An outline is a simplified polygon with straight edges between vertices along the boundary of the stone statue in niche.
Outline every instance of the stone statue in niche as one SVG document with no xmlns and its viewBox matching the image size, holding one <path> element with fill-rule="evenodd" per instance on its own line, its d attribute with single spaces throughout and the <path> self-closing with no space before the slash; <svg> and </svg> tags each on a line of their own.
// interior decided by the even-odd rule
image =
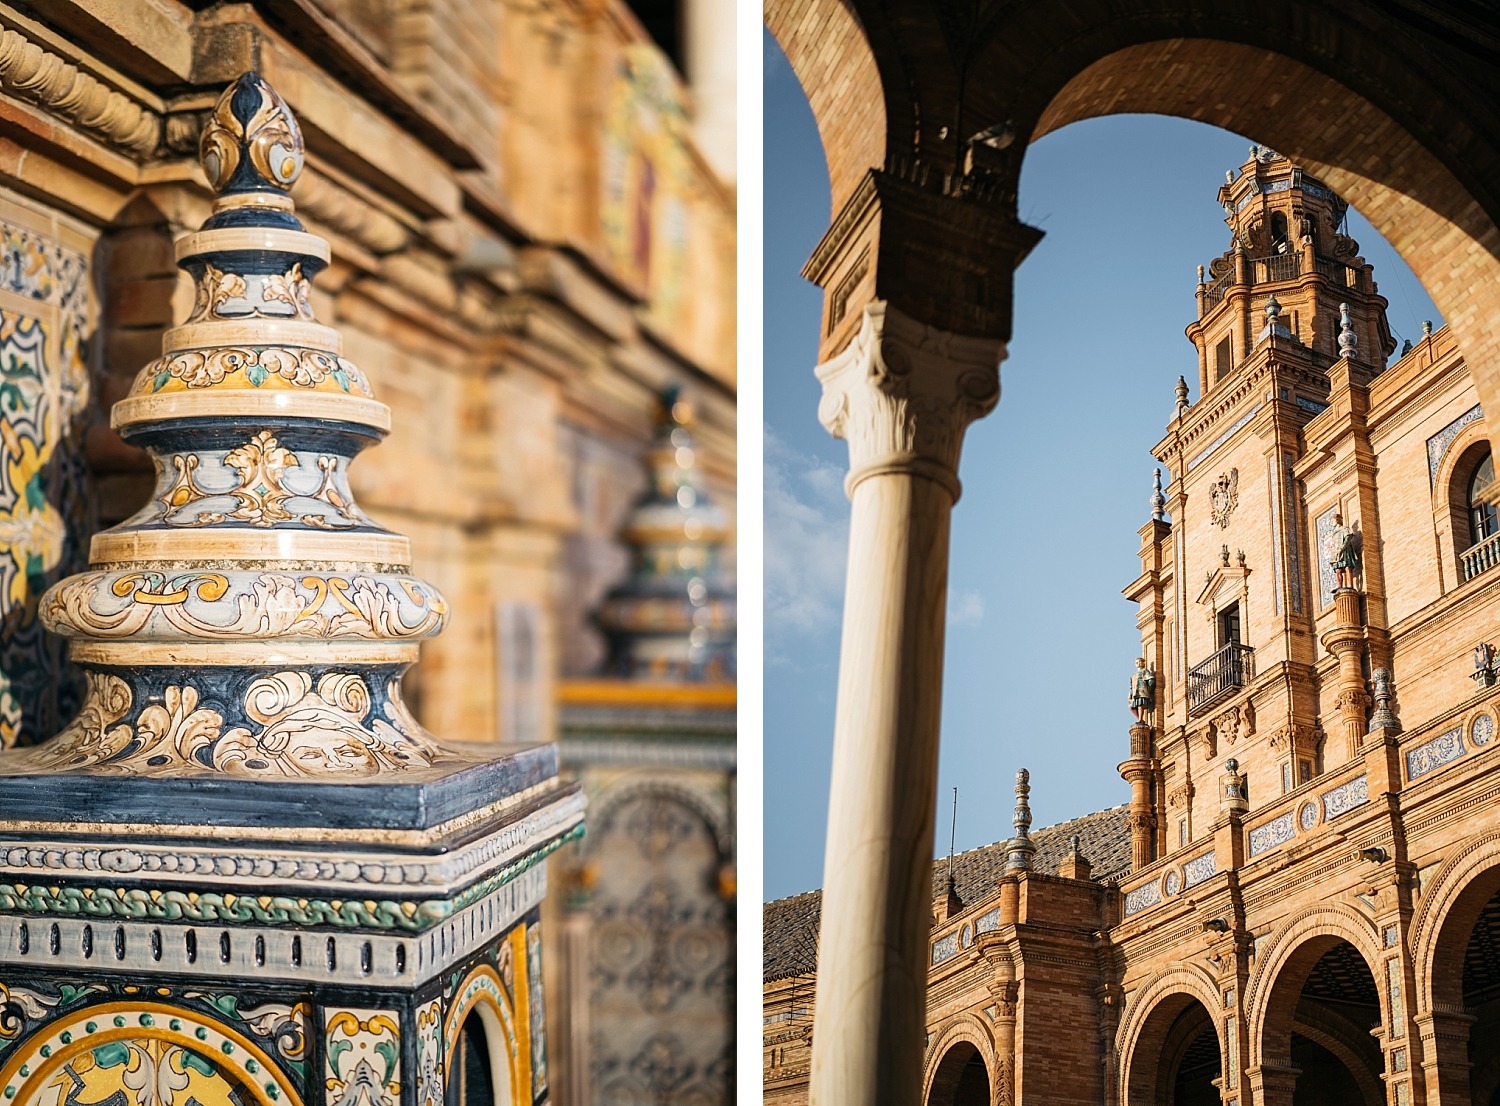
<svg viewBox="0 0 1500 1106">
<path fill-rule="evenodd" d="M 1336 589 L 1352 588 L 1360 566 L 1358 535 L 1353 529 L 1345 525 L 1341 513 L 1335 513 L 1332 527 L 1325 536 L 1323 546 L 1323 556 L 1335 573 Z"/>
<path fill-rule="evenodd" d="M 1156 675 L 1144 657 L 1138 657 L 1136 669 L 1130 678 L 1129 705 L 1132 713 L 1138 722 L 1149 722 L 1154 712 L 1156 684 Z"/>
</svg>

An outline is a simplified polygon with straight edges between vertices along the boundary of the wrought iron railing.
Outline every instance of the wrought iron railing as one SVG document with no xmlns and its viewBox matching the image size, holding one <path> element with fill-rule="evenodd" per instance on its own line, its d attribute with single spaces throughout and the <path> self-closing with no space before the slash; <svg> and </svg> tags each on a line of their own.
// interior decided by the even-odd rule
<svg viewBox="0 0 1500 1106">
<path fill-rule="evenodd" d="M 1472 546 L 1460 554 L 1461 571 L 1463 580 L 1467 581 L 1500 564 L 1500 533 L 1496 533 Z"/>
<path fill-rule="evenodd" d="M 1298 252 L 1279 255 L 1272 255 L 1254 260 L 1254 280 L 1255 284 L 1292 279 L 1300 275 L 1300 266 L 1301 256 Z"/>
<path fill-rule="evenodd" d="M 1209 706 L 1247 684 L 1254 676 L 1254 648 L 1235 642 L 1230 642 L 1202 662 L 1189 670 L 1187 684 L 1189 713 L 1196 712 Z"/>
</svg>

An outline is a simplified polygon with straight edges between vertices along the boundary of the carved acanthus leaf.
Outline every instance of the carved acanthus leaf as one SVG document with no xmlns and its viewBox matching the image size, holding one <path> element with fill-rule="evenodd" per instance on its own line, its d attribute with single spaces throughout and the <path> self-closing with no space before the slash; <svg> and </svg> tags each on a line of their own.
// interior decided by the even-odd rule
<svg viewBox="0 0 1500 1106">
<path fill-rule="evenodd" d="M 849 442 L 852 480 L 871 467 L 900 466 L 951 481 L 956 492 L 956 474 L 963 435 L 969 424 L 993 410 L 1000 393 L 998 364 L 1004 358 L 1004 342 L 964 337 L 923 325 L 880 300 L 866 305 L 860 329 L 846 350 L 816 369 L 824 390 L 818 416 L 830 433 Z"/>
</svg>

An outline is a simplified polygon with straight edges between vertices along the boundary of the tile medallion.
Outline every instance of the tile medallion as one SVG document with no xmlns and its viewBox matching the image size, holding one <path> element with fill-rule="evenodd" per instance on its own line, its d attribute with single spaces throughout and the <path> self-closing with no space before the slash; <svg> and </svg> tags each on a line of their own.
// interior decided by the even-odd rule
<svg viewBox="0 0 1500 1106">
<path fill-rule="evenodd" d="M 1309 831 L 1317 826 L 1320 815 L 1319 804 L 1314 800 L 1309 800 L 1300 807 L 1298 819 L 1302 831 Z"/>
<path fill-rule="evenodd" d="M 1488 744 L 1493 737 L 1495 726 L 1494 717 L 1487 712 L 1482 712 L 1473 719 L 1470 729 L 1470 739 L 1474 746 L 1482 747 Z"/>
<path fill-rule="evenodd" d="M 1251 830 L 1249 836 L 1249 852 L 1251 856 L 1258 855 L 1292 840 L 1296 831 L 1295 813 L 1289 812 Z"/>
<path fill-rule="evenodd" d="M 1463 742 L 1463 730 L 1461 726 L 1450 729 L 1437 737 L 1406 752 L 1406 766 L 1409 780 L 1414 780 L 1458 759 L 1467 752 Z"/>
<path fill-rule="evenodd" d="M 1330 820 L 1368 802 L 1368 782 L 1366 776 L 1361 775 L 1322 794 L 1325 817 Z"/>
<path fill-rule="evenodd" d="M 1174 868 L 1167 872 L 1162 881 L 1164 894 L 1169 897 L 1178 893 L 1182 886 L 1182 874 L 1178 869 Z"/>
</svg>

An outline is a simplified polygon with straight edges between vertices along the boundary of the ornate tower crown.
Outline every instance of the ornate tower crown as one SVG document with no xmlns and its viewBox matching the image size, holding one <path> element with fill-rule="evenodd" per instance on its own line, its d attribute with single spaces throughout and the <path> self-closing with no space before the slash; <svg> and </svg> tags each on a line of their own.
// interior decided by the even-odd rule
<svg viewBox="0 0 1500 1106">
<path fill-rule="evenodd" d="M 224 93 L 201 137 L 201 163 L 217 195 L 210 219 L 176 244 L 177 262 L 196 282 L 196 301 L 188 321 L 166 332 L 163 357 L 145 367 L 111 416 L 122 437 L 151 454 L 159 477 L 150 502 L 132 518 L 92 539 L 91 571 L 62 580 L 41 601 L 46 627 L 70 639 L 72 657 L 85 671 L 89 690 L 83 712 L 52 741 L 8 758 L 13 768 L 157 777 L 228 775 L 264 779 L 418 778 L 440 775 L 469 761 L 439 745 L 405 710 L 399 674 L 417 657 L 417 641 L 442 629 L 448 606 L 432 586 L 409 574 L 409 542 L 372 522 L 356 504 L 346 477 L 350 460 L 388 431 L 389 412 L 342 350 L 338 331 L 317 322 L 309 302 L 309 284 L 330 259 L 327 243 L 302 228 L 287 190 L 302 169 L 303 149 L 298 125 L 276 92 L 255 74 L 245 74 Z"/>
<path fill-rule="evenodd" d="M 1309 367 L 1320 372 L 1341 356 L 1339 303 L 1351 303 L 1365 369 L 1378 372 L 1395 348 L 1384 313 L 1386 302 L 1380 295 L 1356 242 L 1344 232 L 1348 204 L 1328 187 L 1283 156 L 1263 146 L 1255 146 L 1238 172 L 1230 171 L 1217 196 L 1231 231 L 1230 248 L 1199 272 L 1198 318 L 1186 331 L 1200 351 L 1200 390 L 1205 393 L 1268 342 L 1303 353 Z"/>
</svg>

